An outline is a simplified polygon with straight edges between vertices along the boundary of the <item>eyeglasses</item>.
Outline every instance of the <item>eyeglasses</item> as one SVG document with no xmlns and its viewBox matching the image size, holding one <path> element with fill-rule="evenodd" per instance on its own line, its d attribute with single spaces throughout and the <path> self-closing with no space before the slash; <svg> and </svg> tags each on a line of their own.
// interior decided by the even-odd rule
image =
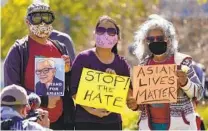
<svg viewBox="0 0 208 131">
<path fill-rule="evenodd" d="M 106 31 L 108 35 L 113 36 L 117 34 L 117 30 L 114 28 L 107 28 L 107 29 L 103 27 L 96 27 L 96 34 L 101 35 L 105 33 Z"/>
<path fill-rule="evenodd" d="M 41 70 L 37 70 L 35 71 L 36 75 L 40 75 L 41 73 L 46 74 L 52 69 L 55 69 L 53 68 L 45 68 Z"/>
<path fill-rule="evenodd" d="M 163 36 L 150 36 L 145 39 L 150 42 L 159 41 L 164 41 L 165 39 L 165 37 Z"/>
<path fill-rule="evenodd" d="M 34 12 L 36 13 L 32 13 L 27 16 L 29 17 L 27 17 L 31 24 L 36 25 L 41 24 L 43 22 L 46 24 L 50 24 L 54 21 L 55 17 L 53 13 L 47 12 Z"/>
</svg>

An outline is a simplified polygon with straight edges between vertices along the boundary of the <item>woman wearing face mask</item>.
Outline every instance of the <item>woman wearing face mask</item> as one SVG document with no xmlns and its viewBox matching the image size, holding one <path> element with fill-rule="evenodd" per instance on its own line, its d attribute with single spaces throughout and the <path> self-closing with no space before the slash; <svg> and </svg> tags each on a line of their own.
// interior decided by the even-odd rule
<svg viewBox="0 0 208 131">
<path fill-rule="evenodd" d="M 194 110 L 190 99 L 195 98 L 199 99 L 202 97 L 203 89 L 200 82 L 197 77 L 192 66 L 192 59 L 190 56 L 177 52 L 177 48 L 178 44 L 176 37 L 175 30 L 172 24 L 166 20 L 158 16 L 156 18 L 155 15 L 148 18 L 151 18 L 145 22 L 136 33 L 134 47 L 134 53 L 138 59 L 141 65 L 145 65 L 176 64 L 180 67 L 184 65 L 189 67 L 188 73 L 184 72 L 179 68 L 176 72 L 178 79 L 178 94 L 177 103 L 166 104 L 164 103 L 153 104 L 143 105 L 138 105 L 138 109 L 142 111 L 139 124 L 139 128 L 142 130 L 176 130 L 180 129 L 191 130 L 197 130 L 194 114 Z M 136 100 L 132 99 L 128 101 L 129 105 L 136 104 Z"/>
<path fill-rule="evenodd" d="M 101 16 L 96 26 L 95 33 L 95 43 L 96 43 L 95 47 L 88 50 L 83 51 L 77 56 L 72 66 L 71 87 L 72 93 L 75 97 L 78 89 L 79 82 L 83 68 L 89 68 L 95 70 L 111 73 L 124 76 L 130 76 L 129 67 L 124 58 L 119 56 L 117 53 L 117 44 L 119 39 L 120 31 L 114 20 L 107 16 Z M 75 123 L 76 121 L 75 128 L 77 130 L 122 130 L 121 116 L 119 114 L 107 112 L 106 110 L 102 109 L 97 109 L 85 106 L 77 105 L 76 108 Z"/>
</svg>

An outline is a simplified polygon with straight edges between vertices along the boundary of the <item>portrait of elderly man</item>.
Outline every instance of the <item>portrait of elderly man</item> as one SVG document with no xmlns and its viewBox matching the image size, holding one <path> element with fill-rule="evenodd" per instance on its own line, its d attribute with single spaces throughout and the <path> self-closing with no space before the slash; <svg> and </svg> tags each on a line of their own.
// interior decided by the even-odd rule
<svg viewBox="0 0 208 131">
<path fill-rule="evenodd" d="M 56 72 L 55 61 L 54 61 L 50 59 L 43 59 L 36 62 L 36 68 L 35 72 L 39 80 L 36 84 L 36 93 L 41 96 L 49 95 L 56 96 L 62 96 L 64 91 L 64 86 L 63 81 L 57 78 L 56 76 Z"/>
</svg>

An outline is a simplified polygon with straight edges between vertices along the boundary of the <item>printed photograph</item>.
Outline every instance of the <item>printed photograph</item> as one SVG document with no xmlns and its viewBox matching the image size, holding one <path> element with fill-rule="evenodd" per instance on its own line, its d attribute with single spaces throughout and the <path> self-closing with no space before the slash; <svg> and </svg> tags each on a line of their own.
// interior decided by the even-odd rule
<svg viewBox="0 0 208 131">
<path fill-rule="evenodd" d="M 59 58 L 35 58 L 35 91 L 37 95 L 42 96 L 63 96 L 64 94 L 64 77 L 65 73 L 64 68 L 64 63 L 63 59 Z"/>
</svg>

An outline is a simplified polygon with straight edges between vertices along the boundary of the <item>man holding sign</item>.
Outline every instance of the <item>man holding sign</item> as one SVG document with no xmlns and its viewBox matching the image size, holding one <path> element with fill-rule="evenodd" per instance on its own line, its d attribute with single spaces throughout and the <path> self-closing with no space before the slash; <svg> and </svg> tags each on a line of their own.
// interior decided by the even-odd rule
<svg viewBox="0 0 208 131">
<path fill-rule="evenodd" d="M 140 28 L 137 33 L 135 37 L 135 48 L 134 53 L 137 57 L 143 66 L 139 66 L 134 68 L 133 77 L 133 81 L 134 99 L 128 100 L 128 107 L 134 110 L 138 109 L 142 111 L 139 124 L 139 128 L 142 130 L 197 130 L 194 114 L 194 110 L 191 101 L 191 99 L 195 97 L 199 100 L 202 96 L 203 92 L 203 88 L 199 80 L 194 71 L 192 64 L 192 58 L 184 54 L 178 53 L 177 50 L 178 43 L 176 39 L 176 35 L 175 30 L 172 24 L 166 20 L 156 15 L 152 15 Z"/>
<path fill-rule="evenodd" d="M 50 126 L 51 129 L 60 130 L 64 129 L 65 130 L 74 130 L 73 119 L 74 104 L 72 99 L 69 94 L 70 94 L 69 89 L 69 80 L 71 63 L 68 54 L 66 47 L 60 42 L 49 39 L 49 37 L 53 29 L 52 23 L 54 22 L 55 18 L 54 14 L 49 5 L 37 1 L 33 3 L 28 7 L 27 14 L 25 18 L 25 22 L 28 28 L 29 34 L 21 39 L 17 40 L 11 48 L 5 60 L 4 71 L 4 81 L 5 87 L 12 84 L 21 85 L 26 89 L 28 94 L 35 91 L 35 75 L 39 75 L 41 79 L 37 86 L 43 86 L 44 81 L 49 81 L 49 79 L 52 79 L 52 74 L 53 70 L 49 68 L 44 70 L 42 65 L 38 67 L 39 69 L 35 71 L 35 58 L 59 58 L 63 60 L 65 64 L 65 69 L 64 73 L 66 80 L 63 84 L 65 84 L 66 90 L 62 88 L 64 91 L 64 95 L 52 96 L 43 96 L 44 92 L 43 90 L 38 93 L 42 92 L 41 93 L 41 107 L 49 112 Z M 55 82 L 62 83 L 56 79 Z M 47 75 L 51 74 L 50 77 Z"/>
</svg>

